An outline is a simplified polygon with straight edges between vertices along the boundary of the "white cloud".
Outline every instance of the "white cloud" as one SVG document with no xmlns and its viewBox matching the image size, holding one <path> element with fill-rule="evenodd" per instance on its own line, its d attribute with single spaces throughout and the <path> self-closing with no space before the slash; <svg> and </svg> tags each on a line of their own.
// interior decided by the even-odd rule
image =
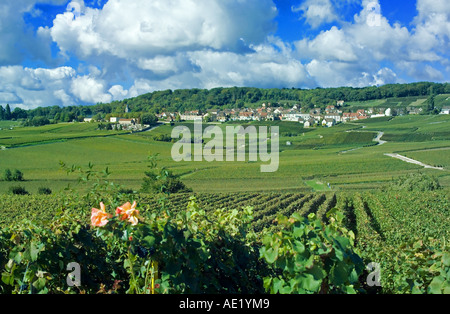
<svg viewBox="0 0 450 314">
<path fill-rule="evenodd" d="M 334 26 L 330 30 L 322 32 L 313 40 L 305 39 L 297 42 L 296 45 L 298 51 L 302 58 L 318 58 L 322 60 L 333 60 L 350 62 L 358 60 L 358 57 L 354 51 L 355 45 L 351 42 L 347 42 L 348 38 L 346 33 Z"/>
<path fill-rule="evenodd" d="M 300 5 L 296 6 L 292 6 L 292 12 L 303 12 L 302 16 L 306 21 L 310 25 L 314 28 L 318 27 L 325 23 L 330 23 L 339 19 L 336 13 L 333 5 L 330 0 L 306 0 Z"/>
<path fill-rule="evenodd" d="M 119 85 L 113 85 L 108 91 L 110 95 L 111 93 L 113 101 L 114 100 L 120 100 L 124 98 L 128 95 L 128 91 L 126 90 L 124 90 L 123 86 Z"/>
<path fill-rule="evenodd" d="M 316 36 L 289 43 L 273 35 L 277 10 L 272 0 L 110 0 L 100 9 L 91 8 L 81 0 L 72 0 L 64 13 L 56 16 L 51 27 L 42 27 L 35 31 L 28 28 L 23 21 L 23 13 L 38 14 L 33 5 L 38 2 L 65 4 L 67 0 L 4 0 L 0 5 L 0 89 L 0 104 L 6 102 L 26 108 L 40 106 L 106 102 L 132 97 L 155 90 L 185 88 L 211 88 L 219 86 L 292 87 L 313 87 L 362 86 L 401 82 L 404 76 L 417 80 L 444 80 L 449 71 L 450 3 L 446 0 L 417 0 L 418 15 L 408 27 L 390 22 L 384 15 L 378 0 L 306 0 L 292 7 L 313 29 L 331 23 L 335 25 L 323 29 Z M 51 40 L 59 47 L 61 55 L 67 61 L 81 61 L 77 68 L 54 65 L 50 50 Z M 342 6 L 359 3 L 362 9 L 351 21 L 343 21 Z M 27 68 L 20 64 L 25 57 L 48 62 L 48 68 Z M 127 87 L 117 84 L 127 81 Z"/>
<path fill-rule="evenodd" d="M 174 52 L 204 49 L 224 49 L 238 51 L 242 48 L 241 39 L 248 43 L 259 43 L 263 41 L 268 33 L 276 29 L 273 20 L 277 12 L 272 0 L 232 0 L 228 1 L 212 0 L 157 0 L 153 1 L 139 0 L 134 1 L 116 0 L 109 0 L 102 9 L 85 8 L 80 16 L 76 17 L 71 11 L 58 15 L 54 21 L 53 27 L 47 30 L 55 41 L 63 51 L 72 51 L 81 57 L 86 57 L 105 54 L 137 62 L 143 59 L 151 59 L 163 55 L 169 55 Z"/>
<path fill-rule="evenodd" d="M 96 103 L 98 102 L 107 103 L 112 101 L 112 95 L 106 91 L 106 84 L 102 81 L 90 76 L 82 76 L 76 78 L 72 80 L 70 90 L 74 96 L 84 102 L 91 103 Z"/>
<path fill-rule="evenodd" d="M 307 38 L 294 42 L 300 59 L 307 63 L 308 72 L 323 87 L 332 86 L 391 83 L 400 81 L 399 72 L 416 80 L 434 80 L 443 81 L 444 75 L 435 66 L 439 64 L 443 67 L 448 64 L 449 39 L 450 21 L 450 3 L 446 1 L 440 1 L 418 0 L 417 7 L 419 14 L 411 31 L 406 27 L 396 23 L 392 25 L 382 13 L 382 8 L 377 0 L 363 0 L 361 13 L 355 15 L 353 23 L 343 23 L 341 27 L 334 26 L 330 29 L 323 31 L 312 39 Z M 391 66 L 385 67 L 386 62 Z"/>
<path fill-rule="evenodd" d="M 72 67 L 60 67 L 52 69 L 38 68 L 34 69 L 20 66 L 4 66 L 0 68 L 0 105 L 5 105 L 8 103 L 14 107 L 18 106 L 22 108 L 31 109 L 41 106 L 66 106 L 86 103 L 109 102 L 115 99 L 121 99 L 128 94 L 121 86 L 114 86 L 108 89 L 108 84 L 101 79 L 93 75 L 88 75 L 80 76 Z"/>
<path fill-rule="evenodd" d="M 43 60 L 48 63 L 52 63 L 51 52 L 49 46 L 49 38 L 44 36 L 40 33 L 35 33 L 30 27 L 26 25 L 23 19 L 23 14 L 27 12 L 31 14 L 37 14 L 33 7 L 37 2 L 51 4 L 63 4 L 66 0 L 1 0 L 0 5 L 0 66 L 11 65 L 15 65 L 20 63 L 26 58 Z"/>
</svg>

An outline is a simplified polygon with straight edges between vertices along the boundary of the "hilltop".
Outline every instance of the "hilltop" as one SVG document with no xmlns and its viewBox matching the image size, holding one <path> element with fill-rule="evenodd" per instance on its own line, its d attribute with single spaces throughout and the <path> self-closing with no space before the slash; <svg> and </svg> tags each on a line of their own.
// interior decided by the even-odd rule
<svg viewBox="0 0 450 314">
<path fill-rule="evenodd" d="M 307 90 L 294 88 L 288 89 L 267 89 L 248 87 L 214 88 L 209 90 L 203 89 L 188 89 L 157 91 L 145 94 L 132 98 L 105 104 L 101 103 L 90 106 L 70 106 L 61 108 L 57 106 L 40 107 L 32 110 L 24 110 L 20 108 L 11 109 L 7 104 L 5 109 L 0 105 L 0 120 L 20 120 L 35 126 L 61 122 L 82 121 L 86 118 L 92 118 L 96 120 L 108 120 L 112 116 L 122 115 L 124 119 L 139 118 L 145 113 L 160 114 L 164 112 L 183 112 L 198 110 L 202 112 L 213 109 L 231 109 L 258 108 L 264 103 L 274 107 L 288 108 L 296 104 L 305 110 L 318 109 L 324 110 L 329 106 L 335 105 L 340 101 L 344 101 L 346 111 L 354 111 L 371 107 L 392 108 L 405 111 L 409 109 L 422 109 L 424 114 L 437 113 L 445 106 L 450 106 L 450 83 L 419 82 L 417 83 L 386 85 L 375 87 L 354 88 L 350 87 L 330 88 L 320 88 Z"/>
</svg>

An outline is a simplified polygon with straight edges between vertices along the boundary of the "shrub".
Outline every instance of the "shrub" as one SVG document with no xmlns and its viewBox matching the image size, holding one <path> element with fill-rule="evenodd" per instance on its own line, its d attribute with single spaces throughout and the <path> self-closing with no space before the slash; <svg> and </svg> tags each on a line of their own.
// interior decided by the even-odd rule
<svg viewBox="0 0 450 314">
<path fill-rule="evenodd" d="M 123 194 L 127 194 L 127 195 L 136 193 L 132 190 L 134 189 L 126 188 L 123 187 L 119 189 L 118 192 L 118 193 Z"/>
<path fill-rule="evenodd" d="M 338 293 L 356 294 L 358 292 L 363 292 L 359 281 L 364 269 L 363 259 L 356 253 L 354 243 L 355 235 L 343 226 L 344 215 L 335 209 L 326 214 L 331 224 L 325 226 L 313 213 L 306 218 L 296 213 L 289 218 L 280 215 L 277 221 L 283 227 L 281 232 L 266 235 L 263 240 L 263 246 L 260 251 L 262 256 L 274 269 L 277 275 L 264 277 L 264 286 L 268 292 L 276 294 L 310 294 L 319 293 L 323 294 Z"/>
<path fill-rule="evenodd" d="M 12 194 L 17 195 L 29 195 L 29 194 L 24 187 L 20 186 L 13 186 L 9 188 L 9 190 Z"/>
<path fill-rule="evenodd" d="M 16 182 L 24 181 L 24 177 L 22 172 L 21 171 L 16 169 L 17 170 L 14 170 L 12 177 L 12 181 L 18 181 Z"/>
<path fill-rule="evenodd" d="M 50 195 L 52 194 L 52 190 L 50 188 L 44 187 L 40 187 L 38 190 L 38 194 L 41 195 Z"/>
<path fill-rule="evenodd" d="M 11 181 L 21 182 L 19 181 L 24 181 L 24 177 L 23 172 L 17 169 L 13 172 L 9 169 L 6 169 L 4 173 L 4 178 L 3 176 L 4 181 L 13 182 Z"/>
<path fill-rule="evenodd" d="M 178 176 L 174 175 L 171 171 L 164 168 L 165 167 L 160 168 L 157 166 L 156 157 L 158 156 L 150 156 L 149 158 L 151 171 L 145 172 L 146 178 L 145 177 L 141 188 L 141 192 L 146 193 L 164 193 L 168 194 L 177 193 L 185 193 L 192 192 L 191 188 L 186 187 L 184 183 L 180 180 Z"/>
<path fill-rule="evenodd" d="M 6 169 L 4 173 L 4 180 L 7 181 L 13 181 L 13 180 L 12 177 L 13 179 L 12 173 L 10 169 Z"/>
</svg>

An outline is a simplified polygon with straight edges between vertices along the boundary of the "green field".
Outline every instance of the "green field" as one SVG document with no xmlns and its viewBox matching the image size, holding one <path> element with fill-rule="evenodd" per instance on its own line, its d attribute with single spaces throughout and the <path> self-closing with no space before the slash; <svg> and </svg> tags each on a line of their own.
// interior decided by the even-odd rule
<svg viewBox="0 0 450 314">
<path fill-rule="evenodd" d="M 251 244 L 253 248 L 261 249 L 261 240 L 270 235 L 288 234 L 290 243 L 296 233 L 291 233 L 276 223 L 280 214 L 286 217 L 308 217 L 312 214 L 324 224 L 329 223 L 328 214 L 333 207 L 340 211 L 343 226 L 356 237 L 355 246 L 363 264 L 378 263 L 381 269 L 380 286 L 371 288 L 364 284 L 367 274 L 362 273 L 359 278 L 365 290 L 359 293 L 407 294 L 412 293 L 440 293 L 442 287 L 434 285 L 435 277 L 439 276 L 440 268 L 429 266 L 439 262 L 438 252 L 448 250 L 448 240 L 450 229 L 450 219 L 448 215 L 450 200 L 447 190 L 422 192 L 418 191 L 354 192 L 276 193 L 251 192 L 243 193 L 183 193 L 173 194 L 164 198 L 165 206 L 173 216 L 188 211 L 193 197 L 205 220 L 212 224 L 210 228 L 218 228 L 213 222 L 224 217 L 217 217 L 217 210 L 236 214 L 252 207 L 252 217 L 248 228 L 256 237 Z M 18 263 L 18 282 L 23 277 L 22 272 L 32 267 L 44 269 L 54 276 L 44 283 L 52 293 L 62 293 L 56 287 L 66 287 L 65 277 L 58 274 L 58 266 L 83 258 L 83 262 L 98 262 L 108 253 L 103 253 L 107 245 L 98 244 L 95 228 L 88 227 L 91 207 L 96 205 L 92 198 L 86 199 L 76 193 L 65 197 L 61 195 L 43 196 L 8 196 L 1 199 L 3 209 L 0 213 L 0 225 L 5 229 L 0 232 L 0 253 L 11 251 L 15 255 L 14 246 L 19 240 L 12 240 L 20 230 L 30 224 L 34 228 L 23 233 L 31 238 L 24 237 L 23 242 L 29 241 L 33 249 L 42 235 L 33 233 L 45 230 L 45 250 L 38 251 L 33 263 L 27 263 L 27 254 Z M 104 265 L 102 269 L 84 269 L 91 277 L 98 276 L 97 281 L 83 283 L 83 289 L 91 293 L 98 291 L 98 283 L 107 283 L 119 277 L 127 286 L 127 275 L 122 273 L 111 276 Z M 151 217 L 161 206 L 161 195 L 139 194 L 131 197 L 136 200 L 142 217 Z M 192 255 L 193 263 L 188 263 L 185 270 L 189 275 L 195 262 L 202 264 L 195 273 L 196 278 L 202 278 L 205 263 L 216 263 L 214 257 L 222 251 L 215 251 L 207 261 L 198 261 L 199 245 L 190 247 L 182 242 L 180 249 Z M 160 256 L 168 248 L 159 243 L 155 246 L 157 254 L 151 257 L 159 260 L 161 271 L 170 272 L 172 265 Z M 247 276 L 234 276 L 233 287 L 225 276 L 228 289 L 239 287 L 252 272 L 251 268 L 242 270 Z M 238 249 L 235 244 L 232 250 L 225 246 L 235 243 L 221 240 L 223 232 L 219 238 L 219 248 L 229 255 Z M 198 292 L 222 293 L 223 284 L 212 287 L 198 287 Z M 258 280 L 248 285 L 260 294 L 264 292 L 262 280 Z M 0 288 L 9 289 L 8 273 L 4 271 Z M 113 264 L 118 270 L 124 264 L 112 259 L 108 265 Z M 222 271 L 228 269 L 222 258 L 218 264 Z M 0 264 L 7 265 L 7 259 L 0 254 Z M 183 258 L 179 256 L 171 263 L 182 263 Z M 448 285 L 443 285 L 444 293 L 449 293 Z M 313 180 L 314 187 L 324 186 Z M 69 229 L 75 222 L 80 228 Z M 177 251 L 169 250 L 169 256 L 175 255 Z M 71 231 L 61 233 L 60 228 L 65 228 Z M 234 275 L 235 263 L 230 265 Z M 227 226 L 237 221 L 226 221 Z M 75 241 L 87 244 L 77 246 Z M 68 293 L 79 293 L 68 289 Z M 12 229 L 14 236 L 8 234 Z M 257 265 L 265 266 L 260 261 Z M 449 271 L 442 266 L 442 271 Z M 124 243 L 128 246 L 134 242 Z M 251 261 L 247 256 L 246 262 Z"/>
<path fill-rule="evenodd" d="M 449 187 L 449 177 L 450 117 L 441 115 L 437 116 L 406 116 L 368 120 L 356 123 L 341 124 L 332 128 L 303 129 L 299 123 L 254 123 L 255 126 L 272 125 L 280 127 L 280 163 L 278 171 L 273 173 L 260 173 L 261 162 L 190 162 L 184 161 L 177 163 L 172 160 L 171 153 L 173 143 L 153 140 L 154 136 L 161 134 L 170 135 L 174 126 L 164 125 L 152 131 L 132 134 L 96 130 L 96 125 L 79 123 L 51 125 L 42 127 L 5 129 L 0 131 L 0 145 L 7 149 L 0 150 L 0 176 L 7 169 L 18 169 L 24 173 L 25 181 L 19 183 L 31 193 L 35 193 L 39 187 L 48 187 L 56 192 L 77 183 L 77 177 L 69 176 L 60 169 L 59 162 L 63 161 L 68 165 L 86 166 L 91 162 L 98 171 L 107 168 L 112 172 L 111 179 L 129 188 L 138 190 L 148 166 L 147 157 L 159 153 L 159 164 L 169 168 L 179 175 L 184 183 L 196 192 L 284 191 L 312 191 L 317 189 L 305 182 L 314 181 L 330 183 L 333 190 L 366 190 L 380 187 L 394 178 L 410 172 L 422 171 L 438 177 L 442 185 Z M 444 171 L 432 170 L 385 156 L 386 153 L 398 153 L 431 165 L 444 166 Z M 9 188 L 18 183 L 0 181 L 0 193 L 7 193 Z M 388 142 L 383 145 L 377 145 L 373 141 L 378 132 L 384 132 L 383 140 Z M 181 123 L 192 129 L 193 123 Z M 226 126 L 237 124 L 219 125 L 224 131 Z"/>
<path fill-rule="evenodd" d="M 365 101 L 359 101 L 347 102 L 346 104 L 352 107 L 363 109 L 378 108 L 385 108 L 383 109 L 391 108 L 395 109 L 396 108 L 417 107 L 421 107 L 425 106 L 428 99 L 426 96 L 409 96 L 411 97 L 390 98 Z M 443 94 L 435 96 L 435 106 L 439 108 L 450 105 L 450 94 Z"/>
</svg>

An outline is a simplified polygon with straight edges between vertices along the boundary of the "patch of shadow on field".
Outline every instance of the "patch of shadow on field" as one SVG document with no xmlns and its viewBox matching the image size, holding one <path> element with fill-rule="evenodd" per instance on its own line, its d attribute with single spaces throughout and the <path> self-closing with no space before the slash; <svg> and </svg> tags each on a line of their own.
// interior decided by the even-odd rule
<svg viewBox="0 0 450 314">
<path fill-rule="evenodd" d="M 366 213 L 370 219 L 370 224 L 373 229 L 374 230 L 378 233 L 383 241 L 387 240 L 386 239 L 381 229 L 381 227 L 377 220 L 374 216 L 371 209 L 366 201 L 363 202 L 364 209 Z"/>
<path fill-rule="evenodd" d="M 350 230 L 352 230 L 355 235 L 356 239 L 358 233 L 356 221 L 356 216 L 353 201 L 352 199 L 346 198 L 344 201 L 344 208 L 343 208 L 346 218 L 344 225 Z"/>
</svg>

